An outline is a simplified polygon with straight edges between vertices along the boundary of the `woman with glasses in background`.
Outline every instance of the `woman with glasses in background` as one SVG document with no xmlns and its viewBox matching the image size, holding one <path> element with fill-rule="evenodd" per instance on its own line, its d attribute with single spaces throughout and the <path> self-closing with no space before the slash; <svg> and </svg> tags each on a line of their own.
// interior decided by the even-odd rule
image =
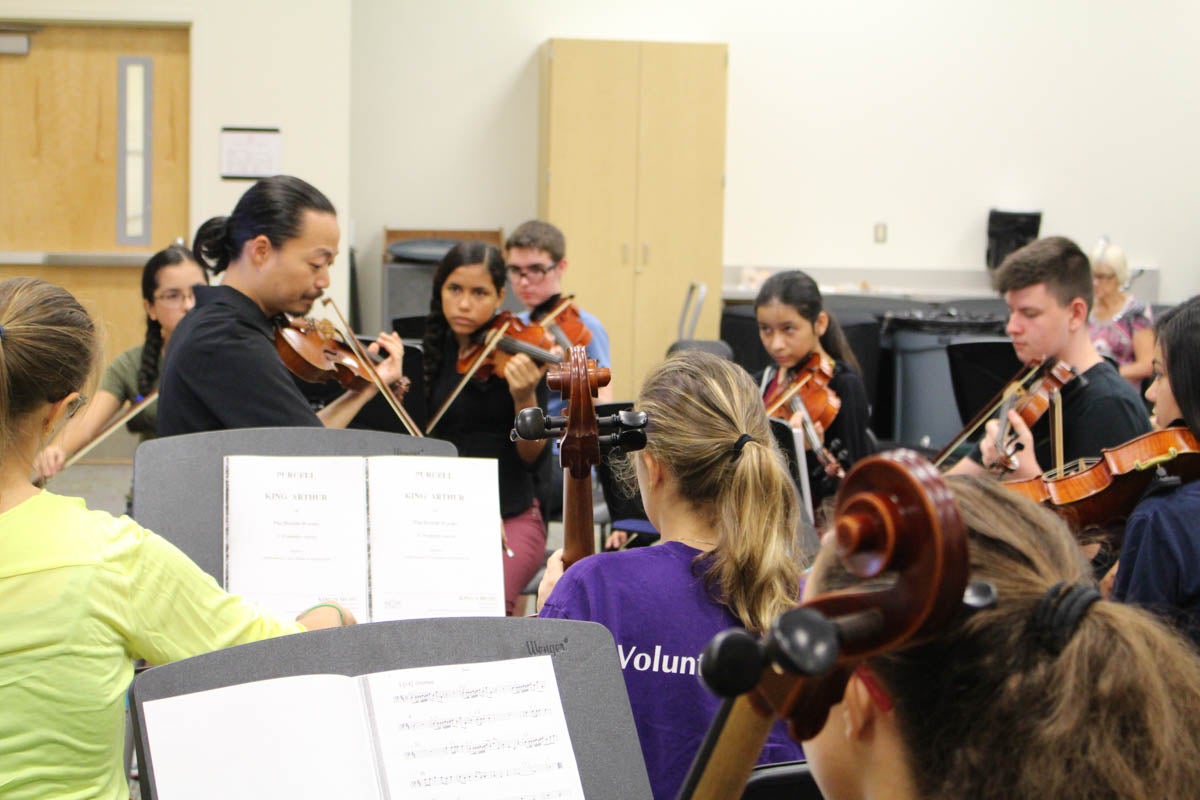
<svg viewBox="0 0 1200 800">
<path fill-rule="evenodd" d="M 38 455 L 34 466 L 41 477 L 48 478 L 58 473 L 73 454 L 91 442 L 126 406 L 135 405 L 157 390 L 163 352 L 177 324 L 194 305 L 193 286 L 208 283 L 207 274 L 199 265 L 191 251 L 177 242 L 153 255 L 144 266 L 141 283 L 144 310 L 146 314 L 146 334 L 143 342 L 121 353 L 105 371 L 98 390 L 86 405 Z M 150 405 L 126 424 L 143 442 L 156 436 L 157 407 Z"/>
<path fill-rule="evenodd" d="M 1130 273 L 1123 249 L 1103 238 L 1093 252 L 1091 261 L 1094 297 L 1089 322 L 1090 338 L 1100 354 L 1113 360 L 1121 375 L 1140 393 L 1143 380 L 1151 377 L 1154 341 L 1151 312 L 1147 305 L 1139 301 L 1129 292 Z"/>
</svg>

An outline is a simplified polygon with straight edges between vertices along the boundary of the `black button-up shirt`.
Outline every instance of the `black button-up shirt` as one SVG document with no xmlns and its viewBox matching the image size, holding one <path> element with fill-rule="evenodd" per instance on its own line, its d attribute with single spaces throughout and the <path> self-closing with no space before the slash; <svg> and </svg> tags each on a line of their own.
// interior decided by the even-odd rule
<svg viewBox="0 0 1200 800">
<path fill-rule="evenodd" d="M 256 427 L 322 426 L 322 422 L 308 404 L 275 349 L 273 323 L 251 299 L 234 288 L 223 286 L 196 286 L 196 307 L 183 318 L 168 342 L 160 383 L 158 435 L 165 436 L 213 430 Z"/>
</svg>

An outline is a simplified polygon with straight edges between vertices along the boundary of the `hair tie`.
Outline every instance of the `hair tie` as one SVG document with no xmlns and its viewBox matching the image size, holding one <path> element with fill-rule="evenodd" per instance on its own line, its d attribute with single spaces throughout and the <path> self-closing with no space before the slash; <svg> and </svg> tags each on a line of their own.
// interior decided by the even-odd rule
<svg viewBox="0 0 1200 800">
<path fill-rule="evenodd" d="M 4 340 L 5 334 L 5 330 L 3 325 L 0 325 L 0 341 Z"/>
<path fill-rule="evenodd" d="M 1102 598 L 1094 586 L 1075 584 L 1068 587 L 1063 581 L 1051 586 L 1039 601 L 1029 622 L 1029 631 L 1037 643 L 1053 656 L 1059 655 L 1073 636 L 1083 618 L 1093 603 Z"/>
<path fill-rule="evenodd" d="M 745 444 L 754 440 L 749 434 L 742 433 L 731 448 L 731 451 L 734 462 L 739 457 Z"/>
</svg>

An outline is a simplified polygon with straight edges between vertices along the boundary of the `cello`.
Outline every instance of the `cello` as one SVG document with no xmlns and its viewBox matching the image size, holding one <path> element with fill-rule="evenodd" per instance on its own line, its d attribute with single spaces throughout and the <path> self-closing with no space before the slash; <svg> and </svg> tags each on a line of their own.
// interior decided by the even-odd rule
<svg viewBox="0 0 1200 800">
<path fill-rule="evenodd" d="M 851 469 L 837 494 L 834 527 L 838 557 L 851 575 L 868 580 L 894 572 L 894 584 L 821 594 L 778 617 L 761 643 L 741 628 L 724 631 L 712 640 L 702 656 L 700 670 L 705 684 L 725 701 L 696 757 L 679 796 L 680 800 L 721 800 L 739 797 L 775 719 L 786 718 L 794 739 L 809 739 L 821 730 L 831 707 L 840 701 L 853 670 L 866 658 L 936 634 L 966 608 L 986 607 L 995 603 L 995 590 L 987 583 L 968 584 L 969 568 L 967 532 L 951 492 L 933 465 L 911 452 L 900 450 L 865 458 Z"/>
<path fill-rule="evenodd" d="M 597 366 L 594 359 L 589 359 L 583 345 L 571 347 L 567 361 L 562 366 L 547 373 L 547 384 L 551 390 L 558 391 L 566 404 L 566 416 L 550 417 L 539 407 L 523 409 L 517 415 L 510 438 L 531 440 L 558 438 L 560 445 L 560 463 L 564 473 L 564 504 L 563 508 L 564 542 L 563 562 L 565 568 L 596 551 L 591 480 L 591 469 L 601 462 L 602 448 L 620 447 L 625 453 L 642 449 L 646 442 L 646 416 L 644 412 L 624 411 L 608 417 L 597 418 L 594 401 L 600 388 L 608 384 L 611 377 L 609 369 Z"/>
</svg>

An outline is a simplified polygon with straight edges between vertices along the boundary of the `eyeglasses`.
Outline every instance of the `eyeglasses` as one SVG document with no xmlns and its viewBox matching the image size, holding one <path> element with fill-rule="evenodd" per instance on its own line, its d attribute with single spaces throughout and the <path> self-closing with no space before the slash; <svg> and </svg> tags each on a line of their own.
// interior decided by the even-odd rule
<svg viewBox="0 0 1200 800">
<path fill-rule="evenodd" d="M 521 279 L 525 279 L 532 284 L 538 284 L 544 279 L 547 273 L 555 269 L 559 266 L 558 262 L 547 265 L 531 265 L 524 268 L 514 265 L 509 265 L 506 269 L 509 279 L 514 283 Z"/>
<path fill-rule="evenodd" d="M 155 300 L 166 305 L 182 305 L 190 301 L 194 300 L 194 292 L 191 290 L 170 289 L 161 292 L 157 292 L 153 295 Z"/>
<path fill-rule="evenodd" d="M 75 415 L 78 411 L 81 408 L 88 402 L 88 398 L 84 395 L 80 394 L 68 403 L 66 411 L 66 417 L 69 419 Z"/>
<path fill-rule="evenodd" d="M 1114 280 L 1116 277 L 1115 273 L 1093 273 L 1092 276 L 1093 281 L 1105 281 Z"/>
</svg>

